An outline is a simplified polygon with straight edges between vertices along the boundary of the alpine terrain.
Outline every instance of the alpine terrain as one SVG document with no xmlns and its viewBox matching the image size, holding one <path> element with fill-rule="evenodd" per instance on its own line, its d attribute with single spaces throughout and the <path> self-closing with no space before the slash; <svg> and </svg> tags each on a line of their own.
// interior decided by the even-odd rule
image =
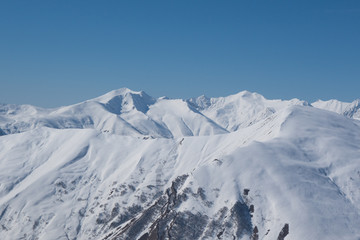
<svg viewBox="0 0 360 240">
<path fill-rule="evenodd" d="M 308 103 L 297 99 L 287 100 L 268 100 L 259 94 L 243 91 L 227 97 L 209 98 L 202 96 L 188 100 L 151 97 L 144 92 L 138 92 L 123 88 L 93 99 L 73 105 L 51 109 L 46 109 L 28 105 L 0 104 L 0 239 L 72 239 L 127 239 L 131 240 L 180 239 L 236 239 L 271 240 L 360 239 L 360 99 L 348 104 L 335 100 Z"/>
</svg>

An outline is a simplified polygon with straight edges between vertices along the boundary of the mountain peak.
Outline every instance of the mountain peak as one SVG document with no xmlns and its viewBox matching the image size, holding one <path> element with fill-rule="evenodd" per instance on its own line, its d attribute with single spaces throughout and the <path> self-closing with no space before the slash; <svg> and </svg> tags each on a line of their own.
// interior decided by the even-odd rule
<svg viewBox="0 0 360 240">
<path fill-rule="evenodd" d="M 156 102 L 156 100 L 143 91 L 134 91 L 130 89 L 126 88 L 119 88 L 121 89 L 114 90 L 92 100 L 99 102 L 104 105 L 106 109 L 113 113 L 118 114 L 124 112 L 128 112 L 135 109 L 138 111 L 145 113 L 148 109 L 148 107 Z"/>
<path fill-rule="evenodd" d="M 109 101 L 113 98 L 119 96 L 124 96 L 130 94 L 136 94 L 140 95 L 145 93 L 142 91 L 134 91 L 128 88 L 121 88 L 119 89 L 113 90 L 102 95 L 94 99 L 95 100 L 104 103 Z"/>
<path fill-rule="evenodd" d="M 239 98 L 246 99 L 253 99 L 262 100 L 266 100 L 264 96 L 255 92 L 251 92 L 246 90 L 244 90 L 234 94 L 230 95 L 227 97 L 224 98 L 235 99 Z"/>
</svg>

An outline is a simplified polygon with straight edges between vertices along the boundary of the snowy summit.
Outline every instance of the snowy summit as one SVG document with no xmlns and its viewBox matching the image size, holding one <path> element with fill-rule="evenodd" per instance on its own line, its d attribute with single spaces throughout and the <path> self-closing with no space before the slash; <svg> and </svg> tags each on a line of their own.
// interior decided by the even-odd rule
<svg viewBox="0 0 360 240">
<path fill-rule="evenodd" d="M 138 92 L 123 88 L 74 105 L 51 109 L 46 109 L 28 105 L 0 104 L 0 239 L 225 239 L 278 240 L 345 239 L 360 239 L 360 100 L 347 103 L 334 100 L 309 103 L 297 99 L 285 100 L 269 100 L 258 94 L 245 91 L 227 97 L 209 98 L 205 96 L 189 99 L 154 98 L 142 91 Z"/>
</svg>

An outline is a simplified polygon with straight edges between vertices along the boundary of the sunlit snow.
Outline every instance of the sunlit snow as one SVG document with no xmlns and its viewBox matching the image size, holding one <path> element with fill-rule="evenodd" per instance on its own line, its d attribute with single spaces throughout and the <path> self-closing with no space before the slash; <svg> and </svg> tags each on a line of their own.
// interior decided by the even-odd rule
<svg viewBox="0 0 360 240">
<path fill-rule="evenodd" d="M 278 239 L 283 231 L 286 240 L 323 239 L 360 239 L 360 127 L 358 102 L 342 103 L 337 101 L 309 103 L 297 99 L 287 100 L 268 100 L 258 94 L 244 91 L 228 97 L 214 98 L 201 97 L 187 100 L 161 98 L 155 99 L 143 92 L 119 89 L 99 97 L 75 105 L 51 109 L 44 109 L 27 105 L 0 105 L 0 214 L 0 239 L 141 239 L 149 239 L 154 233 L 167 239 Z"/>
</svg>

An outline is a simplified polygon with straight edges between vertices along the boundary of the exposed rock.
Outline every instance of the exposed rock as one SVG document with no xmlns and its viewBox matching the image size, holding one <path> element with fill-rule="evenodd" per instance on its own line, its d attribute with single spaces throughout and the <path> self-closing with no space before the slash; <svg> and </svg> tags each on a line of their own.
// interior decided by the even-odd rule
<svg viewBox="0 0 360 240">
<path fill-rule="evenodd" d="M 250 213 L 254 213 L 254 205 L 250 205 L 249 209 Z"/>
<path fill-rule="evenodd" d="M 278 238 L 276 239 L 280 240 L 284 240 L 285 238 L 289 233 L 289 224 L 286 223 L 279 234 Z"/>
<path fill-rule="evenodd" d="M 243 193 L 246 197 L 249 193 L 250 189 L 244 189 Z"/>
<path fill-rule="evenodd" d="M 236 238 L 240 238 L 245 235 L 249 235 L 249 237 L 252 233 L 252 228 L 251 217 L 249 211 L 249 210 L 246 204 L 239 201 L 237 201 L 231 210 L 231 217 L 236 225 Z"/>
<path fill-rule="evenodd" d="M 255 226 L 253 230 L 253 233 L 251 237 L 251 240 L 258 240 L 259 238 L 258 231 L 259 233 L 257 226 Z"/>
</svg>

